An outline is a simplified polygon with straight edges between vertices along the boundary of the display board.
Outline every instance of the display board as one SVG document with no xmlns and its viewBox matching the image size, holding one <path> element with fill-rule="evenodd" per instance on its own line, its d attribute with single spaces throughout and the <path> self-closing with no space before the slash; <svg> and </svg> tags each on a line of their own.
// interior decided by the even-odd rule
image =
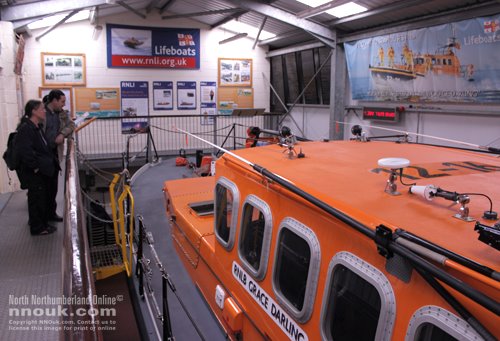
<svg viewBox="0 0 500 341">
<path fill-rule="evenodd" d="M 153 110 L 173 110 L 173 103 L 174 99 L 173 90 L 173 82 L 169 81 L 153 81 Z"/>
<path fill-rule="evenodd" d="M 121 105 L 122 127 L 122 134 L 146 133 L 149 123 L 147 118 L 136 118 L 136 116 L 149 116 L 149 86 L 147 81 L 123 81 L 120 83 L 121 95 Z"/>
<path fill-rule="evenodd" d="M 84 85 L 86 84 L 86 63 L 85 54 L 61 53 L 57 53 L 41 52 L 42 78 L 42 84 L 45 86 L 61 86 Z"/>
<path fill-rule="evenodd" d="M 107 24 L 107 55 L 108 67 L 133 68 L 157 68 L 180 69 L 200 69 L 200 29 L 180 28 L 147 27 Z"/>
<path fill-rule="evenodd" d="M 196 110 L 197 108 L 196 84 L 196 82 L 191 81 L 187 82 L 177 82 L 177 110 Z"/>
<path fill-rule="evenodd" d="M 51 90 L 57 90 L 55 89 L 61 90 L 64 94 L 66 98 L 66 104 L 63 108 L 64 110 L 68 110 L 71 114 L 71 118 L 75 118 L 75 113 L 73 109 L 72 91 L 72 87 L 39 87 L 39 97 L 43 99 L 43 97 L 49 94 Z"/>
<path fill-rule="evenodd" d="M 118 117 L 120 114 L 120 88 L 74 88 L 75 102 L 75 112 L 77 117 L 83 115 L 88 112 L 89 117 Z"/>
<path fill-rule="evenodd" d="M 403 32 L 395 33 L 344 43 L 351 91 L 353 100 L 377 101 L 382 102 L 390 101 L 470 103 L 500 103 L 500 60 L 497 55 L 500 50 L 500 14 L 490 17 L 476 18 Z"/>
<path fill-rule="evenodd" d="M 243 86 L 252 87 L 252 59 L 218 58 L 218 78 L 219 86 L 224 87 L 245 87 Z"/>
<path fill-rule="evenodd" d="M 219 114 L 231 114 L 232 110 L 238 108 L 254 108 L 253 88 L 220 88 L 218 92 L 218 108 Z"/>
<path fill-rule="evenodd" d="M 214 116 L 217 112 L 216 103 L 217 105 L 217 83 L 213 82 L 201 81 L 200 84 L 201 110 L 200 108 L 201 120 L 200 125 L 214 125 Z"/>
</svg>

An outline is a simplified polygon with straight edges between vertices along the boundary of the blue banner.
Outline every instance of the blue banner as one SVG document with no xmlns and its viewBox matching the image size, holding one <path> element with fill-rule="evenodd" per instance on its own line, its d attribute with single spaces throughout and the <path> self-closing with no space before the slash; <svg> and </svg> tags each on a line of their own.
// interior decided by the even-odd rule
<svg viewBox="0 0 500 341">
<path fill-rule="evenodd" d="M 189 82 L 177 82 L 177 110 L 196 110 L 197 106 L 196 87 L 196 82 L 191 81 Z"/>
<path fill-rule="evenodd" d="M 169 81 L 154 81 L 153 84 L 153 110 L 173 110 L 173 102 L 174 98 L 173 93 L 173 82 Z"/>
<path fill-rule="evenodd" d="M 149 116 L 149 87 L 147 81 L 123 81 L 120 83 L 121 91 L 121 105 L 122 127 L 122 134 L 146 133 L 148 126 L 148 118 L 134 118 L 137 116 Z"/>
<path fill-rule="evenodd" d="M 500 15 L 490 17 L 478 18 L 415 30 L 344 43 L 352 95 L 354 100 L 379 101 L 442 102 L 471 103 L 500 103 L 500 59 L 498 55 L 500 48 Z"/>
<path fill-rule="evenodd" d="M 141 68 L 195 69 L 200 69 L 200 29 L 145 27 L 107 24 L 107 55 L 108 67 Z"/>
</svg>

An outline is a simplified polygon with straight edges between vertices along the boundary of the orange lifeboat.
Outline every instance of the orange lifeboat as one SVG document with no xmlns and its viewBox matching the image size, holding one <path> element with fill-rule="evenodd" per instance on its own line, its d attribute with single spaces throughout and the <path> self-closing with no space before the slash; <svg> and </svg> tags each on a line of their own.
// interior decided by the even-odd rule
<svg viewBox="0 0 500 341">
<path fill-rule="evenodd" d="M 212 177 L 183 179 L 165 182 L 164 189 L 167 214 L 172 225 L 172 237 L 180 258 L 230 339 L 235 340 L 420 340 L 451 339 L 470 340 L 493 339 L 499 335 L 500 257 L 497 233 L 500 228 L 493 211 L 500 202 L 500 158 L 492 155 L 423 145 L 386 142 L 335 141 L 331 142 L 302 142 L 300 147 L 305 157 L 300 158 L 284 153 L 282 147 L 275 145 L 239 150 L 233 155 L 224 154 L 216 163 L 216 175 Z M 405 164 L 392 167 L 388 157 L 407 160 Z"/>
</svg>

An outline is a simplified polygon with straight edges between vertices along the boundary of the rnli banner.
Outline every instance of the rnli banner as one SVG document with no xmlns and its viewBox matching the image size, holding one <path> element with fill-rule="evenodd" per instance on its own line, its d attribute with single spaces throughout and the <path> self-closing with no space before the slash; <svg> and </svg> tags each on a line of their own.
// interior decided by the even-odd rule
<svg viewBox="0 0 500 341">
<path fill-rule="evenodd" d="M 500 59 L 497 54 L 500 49 L 500 15 L 490 17 L 478 18 L 421 29 L 381 36 L 345 43 L 345 48 L 352 98 L 357 100 L 376 101 L 448 102 L 465 103 L 500 103 Z"/>
<path fill-rule="evenodd" d="M 200 29 L 178 28 L 163 28 L 143 27 L 107 24 L 107 47 L 108 67 L 135 68 L 157 68 L 180 69 L 200 69 Z"/>
</svg>

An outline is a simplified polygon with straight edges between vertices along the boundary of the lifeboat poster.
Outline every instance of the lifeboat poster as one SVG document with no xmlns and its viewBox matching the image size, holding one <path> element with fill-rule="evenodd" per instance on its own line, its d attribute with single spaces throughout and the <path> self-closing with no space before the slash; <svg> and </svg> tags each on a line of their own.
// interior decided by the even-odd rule
<svg viewBox="0 0 500 341">
<path fill-rule="evenodd" d="M 179 69 L 200 69 L 200 30 L 187 28 L 168 28 L 131 26 L 111 24 L 107 24 L 107 59 L 109 68 L 156 68 Z"/>
<path fill-rule="evenodd" d="M 148 118 L 144 118 L 149 116 L 149 86 L 147 81 L 121 81 L 120 87 L 121 91 L 121 98 L 122 134 L 126 134 L 147 133 L 148 129 Z"/>
<path fill-rule="evenodd" d="M 498 55 L 500 48 L 500 15 L 471 19 L 458 22 L 348 42 L 344 44 L 352 96 L 355 100 L 378 101 L 445 102 L 468 103 L 500 103 L 500 59 Z"/>
</svg>

